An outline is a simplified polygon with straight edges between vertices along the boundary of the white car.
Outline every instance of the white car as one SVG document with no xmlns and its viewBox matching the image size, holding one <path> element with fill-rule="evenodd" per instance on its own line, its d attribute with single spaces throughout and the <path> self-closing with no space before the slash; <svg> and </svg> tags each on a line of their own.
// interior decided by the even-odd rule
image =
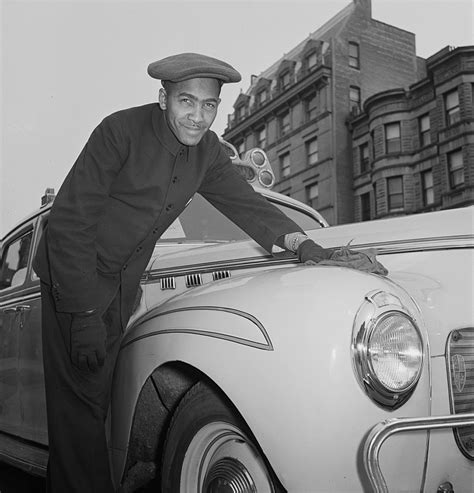
<svg viewBox="0 0 474 493">
<path fill-rule="evenodd" d="M 379 491 L 471 491 L 474 480 L 474 315 L 473 311 L 474 207 L 333 227 L 307 206 L 268 190 L 261 193 L 293 214 L 316 242 L 326 247 L 377 248 L 378 258 L 389 271 L 387 278 L 344 267 L 301 265 L 295 256 L 284 252 L 271 256 L 215 211 L 202 211 L 208 205 L 195 198 L 159 243 L 143 277 L 141 297 L 124 338 L 115 371 L 109 423 L 110 456 L 115 484 L 130 492 L 147 483 L 150 491 L 175 492 L 297 493 Z M 2 265 L 0 273 L 0 458 L 39 474 L 43 473 L 47 457 L 39 320 L 39 284 L 31 270 L 31 257 L 49 210 L 46 206 L 2 239 Z M 254 167 L 254 180 L 264 165 Z"/>
</svg>

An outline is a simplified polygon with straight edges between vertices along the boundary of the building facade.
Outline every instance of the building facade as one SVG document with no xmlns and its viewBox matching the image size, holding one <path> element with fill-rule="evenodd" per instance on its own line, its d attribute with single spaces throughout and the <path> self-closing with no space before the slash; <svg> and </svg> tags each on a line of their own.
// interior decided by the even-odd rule
<svg viewBox="0 0 474 493">
<path fill-rule="evenodd" d="M 371 0 L 354 0 L 349 5 L 258 76 L 253 76 L 248 90 L 240 94 L 234 104 L 234 113 L 230 116 L 223 138 L 234 144 L 240 153 L 255 147 L 264 148 L 274 169 L 277 179 L 276 190 L 309 204 L 318 209 L 331 225 L 355 221 L 353 148 L 350 122 L 351 118 L 361 113 L 363 101 L 382 91 L 410 86 L 425 75 L 425 61 L 416 56 L 414 34 L 371 18 Z"/>
<path fill-rule="evenodd" d="M 401 88 L 383 91 L 367 99 L 364 104 L 364 111 L 350 121 L 353 139 L 354 207 L 356 221 L 465 206 L 474 203 L 474 47 L 460 47 L 455 49 L 447 47 L 426 60 L 426 76 L 405 90 Z"/>
</svg>

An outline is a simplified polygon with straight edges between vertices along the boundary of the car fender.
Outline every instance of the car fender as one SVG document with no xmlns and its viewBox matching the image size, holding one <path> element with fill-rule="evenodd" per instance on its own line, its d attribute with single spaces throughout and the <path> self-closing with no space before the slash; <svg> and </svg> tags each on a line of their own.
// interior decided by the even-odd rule
<svg viewBox="0 0 474 493">
<path fill-rule="evenodd" d="M 181 361 L 198 369 L 219 386 L 243 417 L 283 485 L 290 491 L 303 491 L 317 478 L 320 489 L 336 491 L 353 488 L 360 489 L 360 448 L 367 431 L 376 423 L 395 415 L 371 402 L 354 376 L 351 346 L 354 319 L 367 294 L 381 289 L 396 294 L 419 325 L 427 354 L 427 338 L 417 306 L 406 292 L 390 279 L 345 268 L 300 265 L 239 276 L 195 289 L 171 299 L 152 310 L 136 322 L 124 339 L 115 372 L 113 397 L 112 446 L 116 474 L 123 469 L 135 405 L 144 382 L 155 369 L 171 361 Z M 426 449 L 426 434 L 421 432 L 403 440 L 397 438 L 381 453 L 381 465 L 397 463 L 397 469 L 404 471 L 404 478 L 388 474 L 388 481 L 396 481 L 397 488 L 410 488 L 421 485 Z M 397 415 L 429 415 L 429 375 L 426 356 L 422 375 L 414 395 L 397 411 Z M 305 402 L 301 403 L 301 394 L 306 396 Z"/>
</svg>

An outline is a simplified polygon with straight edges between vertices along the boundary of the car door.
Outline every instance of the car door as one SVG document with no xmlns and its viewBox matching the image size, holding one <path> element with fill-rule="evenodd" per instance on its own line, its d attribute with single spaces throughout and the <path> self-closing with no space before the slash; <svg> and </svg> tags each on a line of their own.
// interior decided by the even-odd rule
<svg viewBox="0 0 474 493">
<path fill-rule="evenodd" d="M 32 222 L 15 230 L 2 244 L 0 267 L 0 423 L 1 431 L 14 435 L 20 435 L 21 425 L 20 392 L 20 328 L 28 309 L 25 300 L 25 283 L 33 236 L 33 226 Z"/>
<path fill-rule="evenodd" d="M 34 255 L 35 248 L 32 248 L 24 288 L 24 295 L 21 306 L 17 308 L 22 315 L 19 319 L 19 364 L 21 427 L 21 437 L 43 445 L 47 445 L 47 430 L 46 407 L 41 332 L 41 306 L 40 281 L 31 267 L 32 260 Z M 44 215 L 38 220 L 34 242 L 36 248 L 46 223 L 46 216 Z"/>
</svg>

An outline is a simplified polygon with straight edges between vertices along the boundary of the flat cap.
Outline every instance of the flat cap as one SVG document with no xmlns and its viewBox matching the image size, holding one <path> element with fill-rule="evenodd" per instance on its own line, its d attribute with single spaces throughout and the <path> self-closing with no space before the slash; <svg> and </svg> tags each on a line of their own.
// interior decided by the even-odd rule
<svg viewBox="0 0 474 493">
<path fill-rule="evenodd" d="M 214 78 L 227 83 L 239 82 L 242 79 L 240 73 L 234 69 L 231 65 L 223 61 L 205 55 L 194 53 L 183 53 L 168 57 L 152 63 L 148 67 L 148 74 L 153 78 L 175 82 L 179 82 L 190 79 L 197 78 Z"/>
</svg>

